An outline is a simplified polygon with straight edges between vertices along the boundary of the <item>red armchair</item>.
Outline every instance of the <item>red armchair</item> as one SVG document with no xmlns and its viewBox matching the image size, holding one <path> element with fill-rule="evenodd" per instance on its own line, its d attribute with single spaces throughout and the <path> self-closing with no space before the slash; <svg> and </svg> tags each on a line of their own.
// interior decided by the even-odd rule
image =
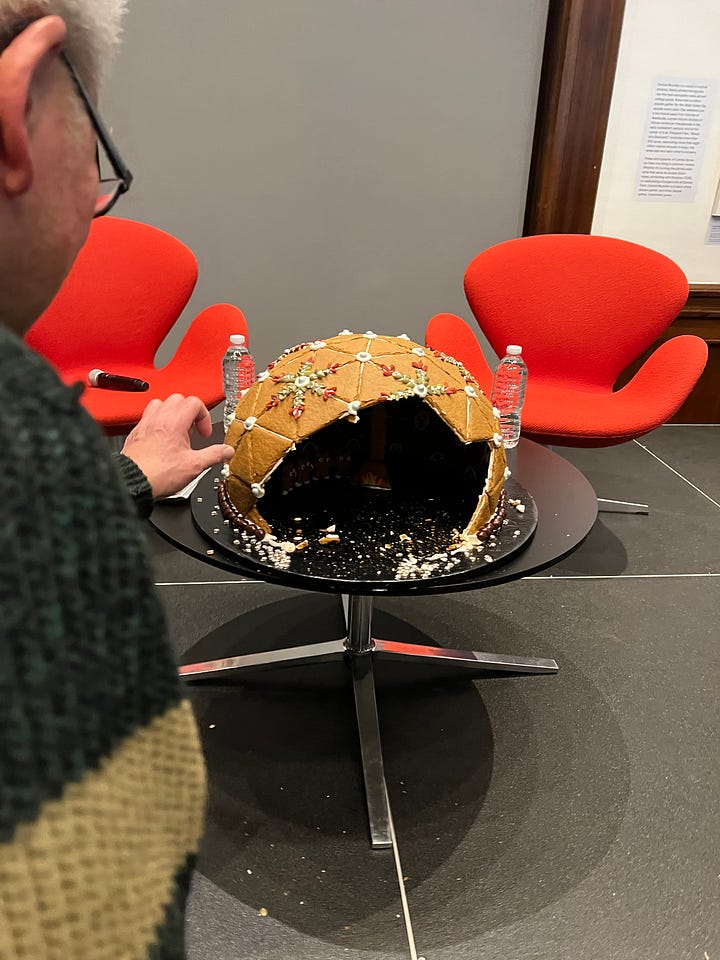
<svg viewBox="0 0 720 960">
<path fill-rule="evenodd" d="M 521 344 L 529 372 L 525 404 L 522 413 L 522 434 L 541 443 L 589 447 L 612 445 L 639 437 L 667 421 L 682 405 L 702 373 L 708 354 L 706 343 L 698 337 L 682 335 L 669 340 L 656 349 L 626 386 L 613 390 L 621 373 L 644 353 L 676 317 L 687 299 L 688 283 L 681 269 L 666 256 L 632 242 L 599 236 L 565 234 L 532 236 L 499 243 L 476 256 L 465 273 L 465 291 L 471 310 L 494 351 L 501 357 L 508 342 Z M 493 376 L 473 331 L 457 316 L 443 313 L 432 318 L 426 330 L 427 345 L 457 357 L 475 376 L 488 394 Z"/>
<path fill-rule="evenodd" d="M 209 408 L 223 399 L 221 361 L 231 333 L 248 334 L 246 321 L 239 308 L 224 303 L 205 308 L 190 324 L 172 359 L 159 370 L 153 362 L 158 348 L 185 308 L 197 281 L 198 268 L 194 254 L 176 238 L 154 227 L 124 219 L 108 217 L 93 221 L 89 238 L 55 300 L 27 333 L 25 341 L 56 368 L 64 382 L 86 381 L 89 370 L 96 368 L 149 381 L 150 389 L 142 393 L 119 392 L 86 386 L 81 402 L 109 435 L 127 434 L 139 419 L 149 400 L 176 392 L 198 395 Z"/>
</svg>

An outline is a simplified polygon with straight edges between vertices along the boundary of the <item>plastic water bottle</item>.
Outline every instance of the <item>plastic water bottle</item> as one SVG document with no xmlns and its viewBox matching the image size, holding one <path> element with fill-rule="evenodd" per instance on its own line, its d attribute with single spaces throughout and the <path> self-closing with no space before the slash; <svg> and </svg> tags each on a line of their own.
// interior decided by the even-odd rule
<svg viewBox="0 0 720 960">
<path fill-rule="evenodd" d="M 225 401 L 224 412 L 224 427 L 226 432 L 235 415 L 235 409 L 242 393 L 255 382 L 255 367 L 253 358 L 245 344 L 245 335 L 230 335 L 230 345 L 224 355 L 222 363 Z"/>
<path fill-rule="evenodd" d="M 522 347 L 517 345 L 507 345 L 505 356 L 500 362 L 494 374 L 491 397 L 492 405 L 499 410 L 502 436 L 505 448 L 514 448 L 519 441 L 521 429 L 521 411 L 524 401 L 528 372 L 527 367 L 521 355 Z"/>
</svg>

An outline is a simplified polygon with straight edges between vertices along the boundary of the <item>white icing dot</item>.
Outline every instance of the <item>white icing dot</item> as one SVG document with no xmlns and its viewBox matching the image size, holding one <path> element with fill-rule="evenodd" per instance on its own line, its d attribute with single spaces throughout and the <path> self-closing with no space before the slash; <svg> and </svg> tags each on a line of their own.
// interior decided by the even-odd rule
<svg viewBox="0 0 720 960">
<path fill-rule="evenodd" d="M 270 373 L 266 370 L 260 373 L 258 377 L 258 382 L 262 382 L 268 378 Z"/>
<path fill-rule="evenodd" d="M 425 356 L 425 352 L 423 348 L 419 347 L 417 347 L 412 349 L 412 353 L 417 355 L 420 356 Z"/>
<path fill-rule="evenodd" d="M 416 396 L 423 398 L 427 395 L 427 386 L 423 384 L 415 384 L 413 391 Z"/>
<path fill-rule="evenodd" d="M 258 483 L 253 483 L 251 486 L 251 491 L 254 496 L 259 499 L 264 496 L 265 491 L 263 485 Z"/>
<path fill-rule="evenodd" d="M 493 413 L 498 419 L 500 418 L 502 414 L 501 412 L 497 407 L 493 406 Z"/>
<path fill-rule="evenodd" d="M 493 433 L 493 442 L 496 447 L 502 446 L 503 440 L 502 435 L 498 433 Z"/>
<path fill-rule="evenodd" d="M 361 400 L 355 400 L 348 403 L 348 409 L 349 413 L 353 415 L 357 415 L 360 409 L 361 404 Z"/>
<path fill-rule="evenodd" d="M 465 393 L 470 397 L 475 397 L 477 396 L 477 392 L 475 390 L 472 386 L 469 385 L 465 387 Z"/>
<path fill-rule="evenodd" d="M 322 348 L 326 346 L 326 342 L 322 340 L 316 340 L 309 343 L 310 349 L 317 350 Z"/>
<path fill-rule="evenodd" d="M 352 335 L 351 331 L 347 328 L 339 332 L 338 336 Z"/>
<path fill-rule="evenodd" d="M 310 383 L 310 378 L 306 376 L 297 376 L 294 381 L 294 385 L 298 388 L 302 389 L 307 387 Z"/>
<path fill-rule="evenodd" d="M 368 352 L 362 351 L 356 354 L 356 359 L 361 362 L 366 362 L 372 360 L 372 355 Z"/>
<path fill-rule="evenodd" d="M 246 418 L 243 424 L 246 430 L 252 430 L 257 421 L 257 418 L 253 416 Z"/>
<path fill-rule="evenodd" d="M 504 473 L 504 480 L 508 480 L 511 476 L 512 474 L 511 470 L 507 467 L 506 466 Z"/>
<path fill-rule="evenodd" d="M 398 339 L 409 340 L 410 340 L 409 336 L 407 334 L 401 333 L 403 334 L 398 335 Z"/>
<path fill-rule="evenodd" d="M 370 330 L 369 330 L 365 332 L 364 336 L 365 336 L 370 339 L 374 339 L 377 338 L 377 334 Z"/>
<path fill-rule="evenodd" d="M 225 478 L 229 477 L 230 473 L 230 469 L 229 464 L 225 463 L 222 468 L 221 471 L 222 476 Z"/>
</svg>

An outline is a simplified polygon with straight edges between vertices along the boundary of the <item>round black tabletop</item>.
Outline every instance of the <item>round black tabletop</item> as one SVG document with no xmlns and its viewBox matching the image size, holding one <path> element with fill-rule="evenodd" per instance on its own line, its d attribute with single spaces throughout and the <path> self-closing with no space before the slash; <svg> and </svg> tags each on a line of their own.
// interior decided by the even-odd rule
<svg viewBox="0 0 720 960">
<path fill-rule="evenodd" d="M 489 563 L 466 577 L 404 580 L 392 582 L 358 584 L 331 578 L 306 578 L 288 570 L 260 567 L 247 558 L 215 551 L 208 554 L 211 545 L 194 524 L 189 501 L 161 501 L 156 504 L 150 519 L 151 524 L 164 538 L 190 555 L 226 571 L 252 579 L 278 583 L 285 586 L 324 592 L 369 595 L 402 595 L 456 592 L 504 583 L 545 569 L 569 554 L 581 544 L 594 524 L 597 514 L 597 498 L 592 486 L 576 468 L 557 454 L 532 441 L 521 439 L 516 449 L 508 451 L 508 460 L 513 476 L 534 498 L 538 516 L 537 527 L 527 546 L 497 567 Z M 217 442 L 220 429 L 218 425 L 210 442 Z"/>
</svg>

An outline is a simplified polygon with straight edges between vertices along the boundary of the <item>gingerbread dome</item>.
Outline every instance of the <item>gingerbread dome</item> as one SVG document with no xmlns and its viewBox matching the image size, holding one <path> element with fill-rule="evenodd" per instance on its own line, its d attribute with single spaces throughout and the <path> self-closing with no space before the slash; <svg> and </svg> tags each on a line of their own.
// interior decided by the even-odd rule
<svg viewBox="0 0 720 960">
<path fill-rule="evenodd" d="M 235 448 L 224 485 L 227 498 L 246 521 L 269 533 L 271 528 L 265 517 L 262 498 L 287 494 L 295 487 L 328 479 L 411 495 L 426 494 L 431 501 L 435 490 L 452 491 L 455 486 L 470 485 L 472 508 L 463 533 L 477 533 L 494 517 L 506 474 L 506 460 L 495 412 L 473 377 L 458 361 L 400 336 L 343 333 L 335 337 L 304 343 L 285 351 L 240 399 L 225 441 Z"/>
</svg>

